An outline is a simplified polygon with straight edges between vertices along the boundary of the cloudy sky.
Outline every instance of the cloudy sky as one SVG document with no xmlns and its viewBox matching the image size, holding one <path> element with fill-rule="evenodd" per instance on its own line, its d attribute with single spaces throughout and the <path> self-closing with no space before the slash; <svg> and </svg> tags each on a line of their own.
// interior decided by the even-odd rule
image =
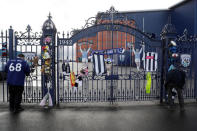
<svg viewBox="0 0 197 131">
<path fill-rule="evenodd" d="M 117 11 L 128 11 L 145 10 L 166 9 L 178 3 L 183 0 L 0 0 L 1 7 L 0 8 L 0 30 L 4 30 L 9 28 L 11 24 L 15 30 L 20 31 L 24 31 L 28 23 L 32 27 L 33 31 L 40 31 L 43 23 L 47 18 L 49 12 L 51 12 L 52 18 L 55 24 L 58 31 L 70 31 L 74 28 L 80 28 L 84 26 L 85 22 L 88 18 L 93 17 L 99 12 L 103 12 L 107 10 L 113 5 Z"/>
</svg>

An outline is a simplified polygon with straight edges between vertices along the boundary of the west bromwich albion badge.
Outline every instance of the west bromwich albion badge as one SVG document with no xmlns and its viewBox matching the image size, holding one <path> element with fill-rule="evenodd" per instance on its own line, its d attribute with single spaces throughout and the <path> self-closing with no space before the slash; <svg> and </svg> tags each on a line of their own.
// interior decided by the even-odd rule
<svg viewBox="0 0 197 131">
<path fill-rule="evenodd" d="M 181 63 L 183 67 L 188 67 L 190 65 L 191 59 L 191 55 L 187 54 L 181 54 L 180 58 L 181 56 Z"/>
</svg>

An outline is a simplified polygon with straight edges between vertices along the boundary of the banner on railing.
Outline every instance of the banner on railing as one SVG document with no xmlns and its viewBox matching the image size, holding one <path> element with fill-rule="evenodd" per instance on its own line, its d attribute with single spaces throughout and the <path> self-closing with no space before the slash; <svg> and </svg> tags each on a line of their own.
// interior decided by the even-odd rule
<svg viewBox="0 0 197 131">
<path fill-rule="evenodd" d="M 99 50 L 93 50 L 91 54 L 91 55 L 95 54 L 106 55 L 121 54 L 124 53 L 125 50 L 122 48 L 115 48 L 113 49 Z"/>
</svg>

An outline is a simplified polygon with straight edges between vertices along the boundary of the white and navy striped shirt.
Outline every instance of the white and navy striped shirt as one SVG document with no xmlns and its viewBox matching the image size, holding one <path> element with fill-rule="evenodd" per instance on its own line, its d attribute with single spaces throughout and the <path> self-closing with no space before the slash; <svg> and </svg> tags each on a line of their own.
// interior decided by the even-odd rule
<svg viewBox="0 0 197 131">
<path fill-rule="evenodd" d="M 158 53 L 156 52 L 147 52 L 143 54 L 145 55 L 143 60 L 144 70 L 147 71 L 152 71 L 150 72 L 155 71 L 156 71 L 158 67 L 157 58 L 158 60 Z"/>
<path fill-rule="evenodd" d="M 93 60 L 94 70 L 93 71 L 95 75 L 101 75 L 105 73 L 106 73 L 106 68 L 104 59 L 104 55 L 98 54 L 93 54 Z"/>
</svg>

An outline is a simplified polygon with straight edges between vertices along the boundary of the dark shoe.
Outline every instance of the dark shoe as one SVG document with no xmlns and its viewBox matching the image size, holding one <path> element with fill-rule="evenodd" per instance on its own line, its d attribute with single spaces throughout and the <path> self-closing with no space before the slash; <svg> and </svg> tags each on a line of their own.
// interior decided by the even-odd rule
<svg viewBox="0 0 197 131">
<path fill-rule="evenodd" d="M 21 107 L 20 108 L 19 106 L 18 111 L 23 111 L 25 109 Z"/>
<path fill-rule="evenodd" d="M 20 107 L 18 108 L 17 108 L 12 112 L 17 113 L 18 113 L 24 110 L 24 108 Z"/>
<path fill-rule="evenodd" d="M 9 107 L 9 109 L 12 113 L 14 110 L 14 106 L 10 104 Z"/>
<path fill-rule="evenodd" d="M 9 108 L 10 112 L 14 112 L 14 108 Z"/>
<path fill-rule="evenodd" d="M 185 108 L 181 107 L 180 110 L 182 112 L 186 111 L 185 110 Z"/>
<path fill-rule="evenodd" d="M 14 109 L 13 113 L 18 113 L 20 111 L 18 109 Z"/>
<path fill-rule="evenodd" d="M 173 111 L 175 110 L 175 107 L 173 106 L 168 106 L 170 105 L 167 106 L 168 110 Z"/>
</svg>

